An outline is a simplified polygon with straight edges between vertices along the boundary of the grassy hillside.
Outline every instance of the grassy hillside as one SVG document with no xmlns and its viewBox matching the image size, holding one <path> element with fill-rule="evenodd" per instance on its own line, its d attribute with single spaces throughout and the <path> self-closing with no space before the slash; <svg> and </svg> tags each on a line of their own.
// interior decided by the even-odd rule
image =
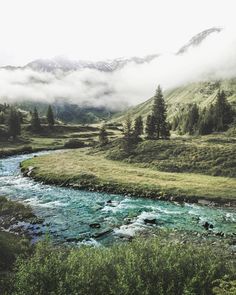
<svg viewBox="0 0 236 295">
<path fill-rule="evenodd" d="M 169 120 L 175 115 L 177 111 L 184 107 L 185 105 L 193 103 L 197 103 L 202 108 L 206 106 L 215 101 L 216 96 L 219 89 L 224 90 L 227 96 L 228 101 L 236 107 L 236 78 L 234 79 L 226 80 L 222 81 L 202 82 L 193 83 L 169 90 L 164 92 L 164 96 L 166 100 L 168 107 L 168 114 Z M 153 102 L 153 98 L 150 99 L 139 105 L 135 107 L 128 110 L 132 118 L 136 118 L 139 114 L 145 118 L 151 111 L 151 109 Z M 122 122 L 124 119 L 127 112 L 115 115 L 113 118 L 113 121 L 118 122 Z"/>
</svg>

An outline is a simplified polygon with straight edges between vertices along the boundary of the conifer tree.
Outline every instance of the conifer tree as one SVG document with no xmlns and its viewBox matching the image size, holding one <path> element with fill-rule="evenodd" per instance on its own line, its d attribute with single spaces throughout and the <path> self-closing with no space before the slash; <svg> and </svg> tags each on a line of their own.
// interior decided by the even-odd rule
<svg viewBox="0 0 236 295">
<path fill-rule="evenodd" d="M 157 89 L 156 94 L 154 98 L 154 102 L 152 110 L 152 114 L 155 120 L 155 138 L 158 139 L 161 137 L 166 138 L 169 133 L 169 129 L 168 131 L 169 126 L 166 121 L 167 113 L 166 106 L 160 85 L 159 85 Z"/>
<path fill-rule="evenodd" d="M 9 114 L 8 123 L 8 135 L 13 137 L 14 141 L 16 139 L 17 135 L 20 135 L 21 131 L 21 126 L 20 117 L 17 111 L 13 108 L 12 107 Z"/>
<path fill-rule="evenodd" d="M 139 116 L 135 119 L 134 126 L 134 136 L 135 140 L 139 140 L 141 135 L 143 134 L 143 121 L 141 116 Z"/>
<path fill-rule="evenodd" d="M 107 132 L 105 128 L 105 125 L 103 125 L 100 130 L 99 135 L 99 144 L 102 146 L 106 145 L 107 143 L 108 145 L 109 139 L 108 141 L 108 136 Z"/>
<path fill-rule="evenodd" d="M 189 108 L 186 119 L 185 118 L 184 130 L 185 134 L 187 132 L 192 135 L 193 134 L 195 133 L 198 127 L 199 117 L 199 110 L 197 105 L 195 104 L 194 104 L 189 107 Z"/>
<path fill-rule="evenodd" d="M 131 152 L 133 145 L 133 136 L 132 121 L 129 114 L 128 114 L 123 125 L 123 131 L 124 135 L 123 140 L 124 138 L 124 143 L 123 147 L 125 152 L 129 154 Z"/>
<path fill-rule="evenodd" d="M 218 91 L 217 97 L 215 105 L 215 131 L 222 131 L 226 130 L 229 124 L 232 123 L 233 119 L 233 111 L 231 107 L 226 98 L 225 92 L 222 90 L 223 91 Z"/>
<path fill-rule="evenodd" d="M 31 130 L 34 132 L 40 132 L 41 130 L 41 125 L 40 120 L 38 114 L 38 112 L 35 106 L 33 113 L 32 112 L 31 125 Z"/>
<path fill-rule="evenodd" d="M 51 105 L 48 106 L 47 115 L 47 120 L 48 124 L 50 127 L 54 126 L 55 123 L 54 116 Z"/>
<path fill-rule="evenodd" d="M 145 131 L 147 139 L 154 139 L 155 135 L 155 129 L 156 131 L 155 124 L 155 119 L 153 115 L 151 114 L 147 116 Z"/>
</svg>

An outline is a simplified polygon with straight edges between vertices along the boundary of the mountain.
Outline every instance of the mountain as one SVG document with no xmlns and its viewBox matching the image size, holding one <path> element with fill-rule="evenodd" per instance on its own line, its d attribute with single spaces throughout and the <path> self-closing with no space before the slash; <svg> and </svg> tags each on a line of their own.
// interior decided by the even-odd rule
<svg viewBox="0 0 236 295">
<path fill-rule="evenodd" d="M 193 83 L 172 89 L 164 92 L 164 96 L 168 107 L 168 117 L 171 121 L 171 119 L 180 109 L 189 104 L 197 103 L 201 108 L 209 105 L 215 101 L 218 90 L 220 89 L 225 91 L 228 100 L 236 109 L 236 78 L 227 80 L 217 81 L 199 82 Z M 124 120 L 128 113 L 129 113 L 132 119 L 140 115 L 145 119 L 151 112 L 152 107 L 154 98 L 153 97 L 148 100 L 134 107 L 123 113 L 117 114 L 114 116 L 112 121 L 121 123 Z"/>
<path fill-rule="evenodd" d="M 37 59 L 30 62 L 22 67 L 16 67 L 9 65 L 10 66 L 1 67 L 8 70 L 21 69 L 31 69 L 40 72 L 53 72 L 57 70 L 61 70 L 66 72 L 87 69 L 94 69 L 99 71 L 108 72 L 112 72 L 122 68 L 131 63 L 138 64 L 148 63 L 157 58 L 162 54 L 152 54 L 142 57 L 118 58 L 117 59 L 101 61 L 97 61 L 71 60 L 67 58 L 63 57 L 57 57 L 50 59 Z M 186 44 L 178 50 L 177 55 L 186 53 L 190 48 L 195 47 L 199 45 L 211 35 L 217 33 L 219 33 L 224 29 L 216 27 L 214 27 L 203 31 L 191 38 L 187 44 Z"/>
<path fill-rule="evenodd" d="M 99 61 L 95 61 L 97 62 L 78 60 L 80 61 L 73 60 L 63 57 L 57 57 L 50 59 L 38 59 L 31 62 L 22 67 L 7 66 L 1 67 L 8 70 L 23 69 L 31 69 L 38 72 L 54 72 L 58 70 L 64 71 L 64 72 L 81 70 L 86 69 L 94 69 L 99 71 L 108 72 L 112 72 L 116 70 L 120 69 L 131 63 L 139 64 L 148 63 L 159 56 L 159 54 L 151 54 L 153 55 L 148 55 L 144 57 L 119 58 L 113 60 Z"/>
<path fill-rule="evenodd" d="M 223 28 L 214 27 L 209 29 L 208 29 L 201 32 L 196 35 L 189 40 L 189 42 L 182 47 L 181 47 L 177 53 L 177 55 L 186 53 L 188 50 L 194 47 L 196 47 L 198 46 L 211 35 L 216 33 L 220 33 L 223 29 Z"/>
</svg>

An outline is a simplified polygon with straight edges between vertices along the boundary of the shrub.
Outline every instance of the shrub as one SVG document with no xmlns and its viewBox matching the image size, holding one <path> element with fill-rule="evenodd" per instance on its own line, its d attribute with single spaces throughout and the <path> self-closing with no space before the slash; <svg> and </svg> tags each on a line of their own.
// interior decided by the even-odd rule
<svg viewBox="0 0 236 295">
<path fill-rule="evenodd" d="M 118 295 L 143 294 L 170 295 L 205 294 L 209 295 L 214 294 L 212 290 L 215 286 L 215 281 L 221 279 L 227 274 L 231 279 L 235 270 L 235 266 L 231 260 L 230 262 L 224 249 L 220 249 L 207 244 L 202 246 L 191 244 L 186 244 L 174 242 L 169 242 L 157 238 L 153 239 L 143 239 L 132 242 L 128 244 L 116 245 L 109 248 L 93 248 L 83 247 L 79 249 L 56 249 L 49 244 L 41 243 L 37 246 L 35 254 L 30 259 L 26 261 L 22 259 L 18 261 L 16 269 L 17 271 L 13 281 L 15 290 L 13 294 L 18 295 L 29 294 L 48 295 L 46 294 L 64 295 L 68 294 L 99 295 L 109 294 Z"/>
<path fill-rule="evenodd" d="M 85 147 L 85 143 L 84 142 L 77 139 L 72 139 L 68 140 L 66 143 L 65 141 L 64 147 L 67 148 L 80 148 Z"/>
</svg>

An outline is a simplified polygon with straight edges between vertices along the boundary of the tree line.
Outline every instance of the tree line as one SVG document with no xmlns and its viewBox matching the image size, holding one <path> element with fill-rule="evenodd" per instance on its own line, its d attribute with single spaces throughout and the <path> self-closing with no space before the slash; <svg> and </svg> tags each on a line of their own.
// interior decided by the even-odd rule
<svg viewBox="0 0 236 295">
<path fill-rule="evenodd" d="M 216 101 L 208 107 L 201 109 L 196 104 L 190 105 L 182 109 L 178 113 L 173 119 L 171 126 L 173 130 L 177 131 L 181 134 L 187 134 L 193 135 L 197 134 L 202 135 L 210 134 L 214 132 L 221 132 L 226 131 L 235 120 L 235 112 L 229 102 L 227 101 L 225 92 L 219 90 L 216 97 Z"/>
<path fill-rule="evenodd" d="M 129 114 L 127 116 L 123 125 L 123 148 L 127 153 L 131 152 L 132 148 L 141 140 L 141 136 L 145 133 L 147 139 L 157 140 L 160 139 L 168 139 L 170 136 L 170 126 L 167 120 L 167 107 L 163 95 L 162 90 L 160 86 L 158 86 L 154 98 L 154 102 L 152 108 L 151 114 L 147 116 L 145 126 L 142 116 L 137 116 L 133 122 Z M 104 125 L 100 131 L 99 138 L 100 145 L 104 145 L 108 143 L 108 139 L 106 130 Z"/>
<path fill-rule="evenodd" d="M 170 137 L 170 130 L 177 131 L 181 134 L 200 135 L 205 135 L 214 132 L 221 132 L 226 131 L 235 120 L 235 112 L 230 104 L 227 100 L 226 95 L 224 91 L 219 90 L 216 97 L 216 101 L 209 106 L 202 109 L 195 103 L 182 108 L 172 120 L 171 125 L 167 120 L 167 107 L 163 95 L 161 87 L 159 85 L 155 94 L 151 112 L 146 119 L 145 126 L 142 116 L 137 116 L 133 121 L 128 113 L 123 125 L 123 147 L 126 152 L 130 153 L 135 145 L 141 140 L 141 136 L 145 134 L 145 138 L 150 140 L 167 139 Z M 104 125 L 100 131 L 99 139 L 100 145 L 106 145 L 109 139 Z"/>
<path fill-rule="evenodd" d="M 5 121 L 8 128 L 7 133 L 8 137 L 12 137 L 14 141 L 17 137 L 17 136 L 21 134 L 21 125 L 23 122 L 22 113 L 15 108 L 10 106 L 10 110 L 8 115 Z M 38 114 L 37 108 L 34 108 L 34 110 L 31 115 L 30 128 L 31 131 L 37 133 L 41 132 L 42 129 L 41 122 L 40 118 Z M 48 108 L 46 116 L 48 126 L 51 128 L 54 126 L 55 122 L 53 111 L 51 105 L 49 105 Z"/>
</svg>

